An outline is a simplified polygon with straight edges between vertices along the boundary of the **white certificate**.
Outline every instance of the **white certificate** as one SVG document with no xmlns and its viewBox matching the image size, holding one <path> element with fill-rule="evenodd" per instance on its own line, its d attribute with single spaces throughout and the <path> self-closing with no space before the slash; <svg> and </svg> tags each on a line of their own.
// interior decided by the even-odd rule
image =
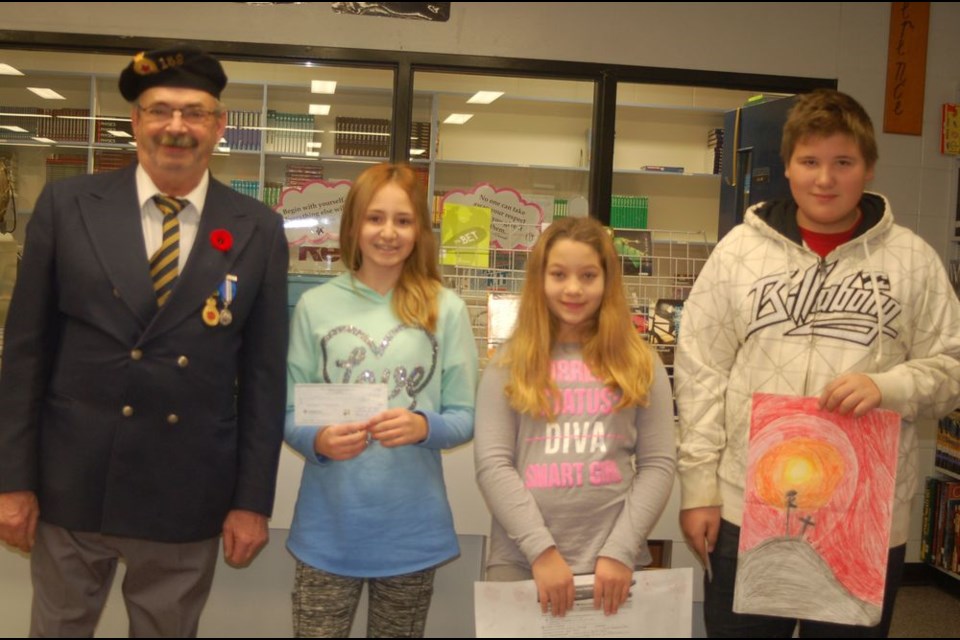
<svg viewBox="0 0 960 640">
<path fill-rule="evenodd" d="M 563 619 L 541 614 L 535 583 L 531 580 L 515 582 L 475 582 L 475 606 L 476 634 L 478 638 L 533 638 L 566 637 L 651 638 L 690 637 L 692 630 L 692 569 L 642 570 L 634 573 L 635 584 L 631 587 L 630 596 L 614 616 L 605 616 L 603 610 L 593 609 L 592 576 L 575 576 L 577 600 Z"/>
<path fill-rule="evenodd" d="M 357 422 L 364 422 L 388 408 L 388 388 L 386 384 L 296 384 L 294 390 L 294 420 L 296 426 L 324 426 Z"/>
</svg>

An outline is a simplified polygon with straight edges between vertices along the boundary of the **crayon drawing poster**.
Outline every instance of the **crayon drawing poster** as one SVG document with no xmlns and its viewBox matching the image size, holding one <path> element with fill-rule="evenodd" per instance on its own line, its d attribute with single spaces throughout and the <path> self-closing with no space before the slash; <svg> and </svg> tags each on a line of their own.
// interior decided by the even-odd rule
<svg viewBox="0 0 960 640">
<path fill-rule="evenodd" d="M 755 393 L 753 399 L 743 520 L 740 541 L 734 604 L 735 612 L 791 617 L 846 624 L 875 625 L 880 621 L 887 561 L 900 426 L 899 414 L 875 409 L 859 419 L 817 409 L 817 399 Z"/>
</svg>

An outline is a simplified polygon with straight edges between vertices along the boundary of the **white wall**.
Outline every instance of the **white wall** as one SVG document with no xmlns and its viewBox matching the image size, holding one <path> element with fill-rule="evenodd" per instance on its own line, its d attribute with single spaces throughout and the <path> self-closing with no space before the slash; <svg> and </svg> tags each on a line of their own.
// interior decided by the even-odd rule
<svg viewBox="0 0 960 640">
<path fill-rule="evenodd" d="M 550 59 L 835 78 L 842 16 L 841 3 L 602 3 L 547 4 L 453 2 L 449 23 L 436 23 L 334 14 L 327 3 L 252 7 L 237 3 L 148 3 L 121 5 L 101 2 L 33 4 L 4 2 L 4 29 L 216 40 Z M 882 8 L 871 25 L 886 25 L 887 15 Z M 886 3 L 870 3 L 885 8 Z"/>
<path fill-rule="evenodd" d="M 286 6 L 252 7 L 234 3 L 155 3 L 118 5 L 110 3 L 46 3 L 42 5 L 14 2 L 3 4 L 3 29 L 306 45 L 533 58 L 797 76 L 838 78 L 840 88 L 863 102 L 879 130 L 882 124 L 890 4 L 886 3 L 573 3 L 554 6 L 530 3 L 453 3 L 449 23 L 433 23 L 333 14 L 327 3 Z M 944 256 L 952 255 L 952 225 L 956 194 L 957 161 L 939 156 L 939 105 L 958 99 L 960 3 L 932 3 L 928 55 L 923 136 L 879 134 L 880 157 L 874 188 L 889 195 L 898 222 L 917 231 Z M 30 597 L 20 575 L 12 585 L 0 573 L 0 593 L 17 595 L 0 599 L 0 635 L 24 633 L 18 622 Z M 454 504 L 461 534 L 485 529 L 488 516 L 474 509 L 475 494 L 466 509 Z M 275 567 L 267 560 L 235 575 L 242 582 L 274 581 Z M 932 467 L 934 428 L 928 421 L 921 430 L 921 473 Z M 656 535 L 677 539 L 676 496 Z M 919 515 L 911 537 L 907 560 L 918 560 Z M 447 462 L 461 472 L 472 460 L 460 451 Z M 262 615 L 277 616 L 276 630 L 288 628 L 288 612 L 271 610 Z M 675 564 L 694 562 L 679 541 L 674 550 Z M 271 586 L 286 590 L 287 584 Z"/>
<path fill-rule="evenodd" d="M 866 106 L 879 130 L 882 118 L 890 3 L 572 3 L 549 6 L 533 3 L 453 3 L 449 22 L 439 23 L 334 14 L 327 3 L 251 7 L 240 3 L 149 3 L 134 5 L 107 3 L 44 3 L 40 11 L 35 3 L 5 2 L 2 29 L 305 45 L 547 59 L 796 76 L 838 78 L 840 89 L 851 93 Z M 933 3 L 929 38 L 924 136 L 880 135 L 880 160 L 875 187 L 891 197 L 898 220 L 917 230 L 943 254 L 947 255 L 947 214 L 956 192 L 949 175 L 957 163 L 938 154 L 940 104 L 957 99 L 959 40 L 952 36 L 960 22 L 958 3 Z"/>
</svg>

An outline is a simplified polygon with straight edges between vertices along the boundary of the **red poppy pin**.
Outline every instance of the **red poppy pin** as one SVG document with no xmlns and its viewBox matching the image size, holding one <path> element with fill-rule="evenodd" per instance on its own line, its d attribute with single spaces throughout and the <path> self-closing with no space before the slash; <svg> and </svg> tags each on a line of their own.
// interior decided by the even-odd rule
<svg viewBox="0 0 960 640">
<path fill-rule="evenodd" d="M 217 229 L 211 232 L 210 239 L 212 246 L 216 249 L 222 252 L 227 252 L 232 248 L 233 240 L 231 233 L 225 229 Z"/>
</svg>

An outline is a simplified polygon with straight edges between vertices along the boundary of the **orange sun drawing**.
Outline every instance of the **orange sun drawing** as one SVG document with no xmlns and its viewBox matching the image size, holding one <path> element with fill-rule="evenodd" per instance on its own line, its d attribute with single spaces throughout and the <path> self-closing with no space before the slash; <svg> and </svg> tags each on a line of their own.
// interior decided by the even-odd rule
<svg viewBox="0 0 960 640">
<path fill-rule="evenodd" d="M 794 496 L 794 502 L 791 507 L 807 510 L 817 509 L 829 502 L 843 476 L 844 464 L 842 455 L 830 443 L 809 438 L 794 438 L 771 447 L 757 462 L 755 473 L 756 493 L 762 500 L 773 507 L 784 508 L 788 506 L 788 492 Z"/>
</svg>

